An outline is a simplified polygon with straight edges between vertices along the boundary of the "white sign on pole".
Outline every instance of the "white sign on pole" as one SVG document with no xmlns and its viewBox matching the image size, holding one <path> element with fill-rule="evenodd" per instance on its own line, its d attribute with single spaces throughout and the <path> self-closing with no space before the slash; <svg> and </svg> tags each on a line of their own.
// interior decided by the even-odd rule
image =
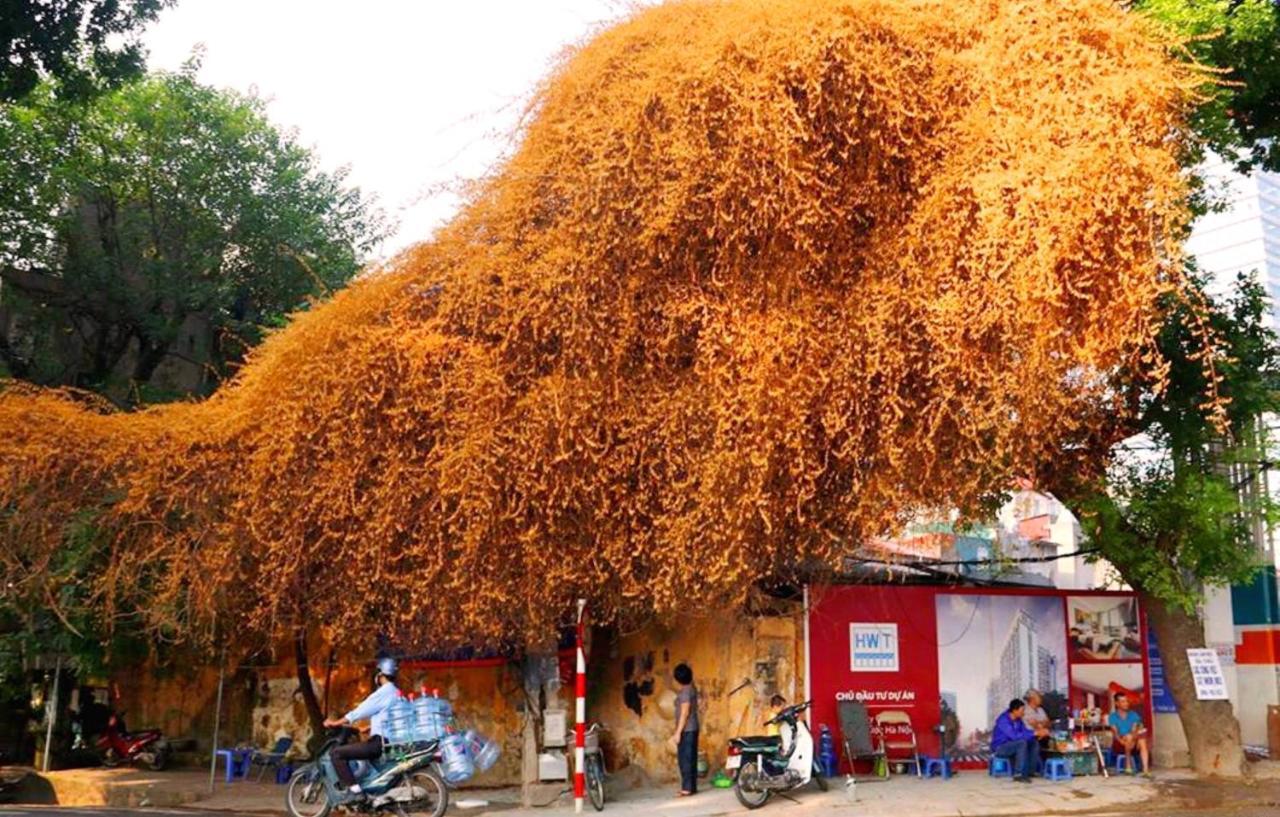
<svg viewBox="0 0 1280 817">
<path fill-rule="evenodd" d="M 1195 684 L 1197 700 L 1228 700 L 1225 678 L 1222 671 L 1217 651 L 1212 648 L 1188 648 L 1187 653 Z"/>
</svg>

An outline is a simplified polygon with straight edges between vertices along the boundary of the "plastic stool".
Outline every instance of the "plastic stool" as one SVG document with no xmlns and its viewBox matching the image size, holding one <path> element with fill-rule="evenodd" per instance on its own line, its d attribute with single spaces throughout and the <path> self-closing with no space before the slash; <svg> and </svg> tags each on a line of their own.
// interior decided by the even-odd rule
<svg viewBox="0 0 1280 817">
<path fill-rule="evenodd" d="M 275 780 L 277 784 L 285 784 L 289 782 L 292 777 L 294 770 L 293 765 L 288 763 L 282 763 L 275 768 Z"/>
<path fill-rule="evenodd" d="M 1053 781 L 1070 780 L 1074 777 L 1070 766 L 1064 758 L 1049 758 L 1044 763 L 1043 776 L 1047 779 Z"/>
<path fill-rule="evenodd" d="M 923 777 L 928 778 L 932 777 L 936 774 L 943 779 L 949 779 L 952 775 L 950 760 L 944 757 L 934 758 L 928 756 L 925 760 L 924 772 Z"/>
<path fill-rule="evenodd" d="M 1121 752 L 1113 752 L 1113 763 L 1115 771 L 1127 771 L 1131 759 L 1135 770 L 1141 769 L 1141 761 L 1136 753 L 1131 757 Z"/>
<path fill-rule="evenodd" d="M 220 749 L 215 752 L 215 755 L 224 759 L 226 767 L 225 774 L 225 782 L 229 783 L 238 777 L 243 777 L 247 772 L 247 755 L 243 750 L 235 749 Z"/>
<path fill-rule="evenodd" d="M 990 758 L 988 769 L 989 776 L 996 777 L 1012 777 L 1013 775 L 1010 759 L 1006 758 L 994 756 Z"/>
</svg>

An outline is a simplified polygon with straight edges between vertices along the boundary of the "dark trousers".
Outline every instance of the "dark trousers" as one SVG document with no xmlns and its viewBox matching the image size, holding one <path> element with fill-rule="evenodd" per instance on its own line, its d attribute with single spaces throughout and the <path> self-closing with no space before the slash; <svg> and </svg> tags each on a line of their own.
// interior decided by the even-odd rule
<svg viewBox="0 0 1280 817">
<path fill-rule="evenodd" d="M 698 731 L 683 731 L 678 744 L 677 754 L 681 780 L 681 791 L 696 792 L 697 780 L 697 767 Z"/>
<path fill-rule="evenodd" d="M 350 760 L 376 760 L 382 755 L 382 738 L 374 735 L 369 741 L 347 744 L 337 747 L 331 751 L 330 756 L 339 780 L 344 787 L 350 787 L 356 783 L 350 767 Z"/>
<path fill-rule="evenodd" d="M 1003 744 L 992 752 L 997 757 L 1010 758 L 1012 770 L 1015 776 L 1032 777 L 1036 772 L 1040 750 L 1037 738 L 1029 738 L 1021 740 L 1014 740 Z"/>
</svg>

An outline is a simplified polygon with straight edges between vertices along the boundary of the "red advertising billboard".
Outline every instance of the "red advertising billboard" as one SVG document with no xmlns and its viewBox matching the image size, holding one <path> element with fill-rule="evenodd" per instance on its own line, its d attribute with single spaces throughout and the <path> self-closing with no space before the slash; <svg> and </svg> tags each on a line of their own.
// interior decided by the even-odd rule
<svg viewBox="0 0 1280 817">
<path fill-rule="evenodd" d="M 1151 726 L 1140 612 L 1132 594 L 1029 588 L 961 588 L 930 586 L 837 585 L 810 588 L 809 618 L 809 678 L 814 726 L 828 725 L 842 742 L 839 711 L 842 700 L 862 702 L 871 721 L 886 720 L 883 731 L 895 743 L 909 743 L 912 732 L 922 755 L 938 756 L 944 734 L 948 755 L 960 765 L 985 766 L 992 724 L 1010 701 L 1034 689 L 1041 694 L 1046 715 L 1065 726 L 1068 718 L 1083 714 L 1105 724 L 1114 693 L 1124 690 Z"/>
</svg>

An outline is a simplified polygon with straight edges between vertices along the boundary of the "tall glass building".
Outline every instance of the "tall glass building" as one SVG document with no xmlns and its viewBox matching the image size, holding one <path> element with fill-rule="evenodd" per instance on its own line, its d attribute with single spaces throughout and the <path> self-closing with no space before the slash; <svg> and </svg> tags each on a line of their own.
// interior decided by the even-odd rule
<svg viewBox="0 0 1280 817">
<path fill-rule="evenodd" d="M 1272 302 L 1272 324 L 1280 327 L 1280 215 L 1280 174 L 1263 172 L 1241 175 L 1221 159 L 1216 158 L 1205 165 L 1204 174 L 1212 195 L 1222 202 L 1225 209 L 1205 215 L 1197 223 L 1186 248 L 1196 259 L 1201 269 L 1212 274 L 1217 287 L 1229 285 L 1240 272 L 1256 271 L 1265 285 Z"/>
</svg>

